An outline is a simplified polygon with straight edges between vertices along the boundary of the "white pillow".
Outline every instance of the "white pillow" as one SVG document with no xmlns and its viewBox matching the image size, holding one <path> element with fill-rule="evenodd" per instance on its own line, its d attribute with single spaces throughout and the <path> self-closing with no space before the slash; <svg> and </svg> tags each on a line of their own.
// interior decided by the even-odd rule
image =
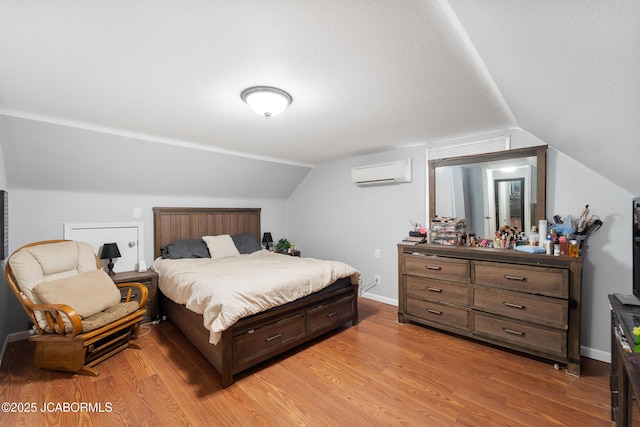
<svg viewBox="0 0 640 427">
<path fill-rule="evenodd" d="M 230 235 L 226 234 L 227 235 L 211 236 L 205 236 L 202 238 L 207 245 L 210 255 L 212 259 L 218 259 L 227 257 L 238 256 L 239 252 L 234 243 Z"/>
<path fill-rule="evenodd" d="M 102 311 L 107 308 L 119 303 L 121 299 L 121 293 L 107 273 L 102 270 L 96 270 L 61 279 L 43 282 L 35 286 L 33 290 L 38 296 L 43 303 L 54 304 L 66 304 L 72 308 L 83 318 L 85 318 Z"/>
</svg>

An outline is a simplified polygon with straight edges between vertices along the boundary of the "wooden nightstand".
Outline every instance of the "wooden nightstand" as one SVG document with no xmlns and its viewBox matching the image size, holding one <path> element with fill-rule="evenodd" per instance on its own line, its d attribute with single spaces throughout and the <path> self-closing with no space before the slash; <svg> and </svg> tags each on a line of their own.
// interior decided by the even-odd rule
<svg viewBox="0 0 640 427">
<path fill-rule="evenodd" d="M 301 257 L 301 254 L 299 250 L 295 250 L 295 251 L 289 253 L 279 252 L 275 252 L 275 253 L 283 255 L 287 255 L 292 256 Z"/>
<path fill-rule="evenodd" d="M 144 272 L 130 271 L 117 273 L 114 275 L 110 276 L 115 284 L 135 282 L 144 284 L 148 289 L 148 297 L 146 306 L 147 312 L 144 317 L 143 323 L 150 322 L 156 319 L 158 315 L 157 291 L 158 285 L 158 274 L 151 270 Z M 123 297 L 126 296 L 127 289 L 121 290 Z M 139 301 L 140 297 L 134 294 L 134 298 Z"/>
</svg>

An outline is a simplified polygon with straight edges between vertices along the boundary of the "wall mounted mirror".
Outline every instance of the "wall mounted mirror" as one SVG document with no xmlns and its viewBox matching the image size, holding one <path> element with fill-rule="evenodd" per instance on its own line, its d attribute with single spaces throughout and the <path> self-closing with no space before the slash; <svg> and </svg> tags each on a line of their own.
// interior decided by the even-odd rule
<svg viewBox="0 0 640 427">
<path fill-rule="evenodd" d="M 546 160 L 547 146 L 541 146 L 467 156 L 429 160 L 429 219 L 436 216 L 465 218 L 467 232 L 474 233 L 481 238 L 492 238 L 499 227 L 506 224 L 528 233 L 533 225 L 537 226 L 539 220 L 546 219 Z"/>
</svg>

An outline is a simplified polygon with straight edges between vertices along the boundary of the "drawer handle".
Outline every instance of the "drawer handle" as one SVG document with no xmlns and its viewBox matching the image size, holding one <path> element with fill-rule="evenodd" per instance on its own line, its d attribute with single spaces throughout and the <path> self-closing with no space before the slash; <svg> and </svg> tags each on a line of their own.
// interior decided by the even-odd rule
<svg viewBox="0 0 640 427">
<path fill-rule="evenodd" d="M 282 335 L 281 333 L 277 333 L 277 334 L 271 337 L 265 338 L 265 340 L 267 343 L 270 342 L 275 339 L 282 337 Z"/>
<path fill-rule="evenodd" d="M 438 271 L 442 269 L 443 268 L 439 266 L 435 266 L 425 265 L 425 268 L 429 270 L 434 270 Z"/>
<path fill-rule="evenodd" d="M 433 292 L 437 292 L 438 293 L 442 292 L 442 289 L 431 287 L 429 287 L 425 288 L 429 291 Z"/>
<path fill-rule="evenodd" d="M 432 314 L 441 315 L 442 315 L 442 312 L 440 311 L 429 308 L 430 309 L 427 309 L 428 312 Z"/>
<path fill-rule="evenodd" d="M 327 313 L 327 317 L 329 317 L 329 318 L 334 316 L 337 315 L 337 312 L 333 311 L 335 312 L 332 312 L 328 314 Z"/>
<path fill-rule="evenodd" d="M 137 294 L 131 294 L 130 299 L 132 300 L 136 298 L 137 296 Z M 125 301 L 127 298 L 127 296 L 121 296 L 121 301 Z"/>
<path fill-rule="evenodd" d="M 503 302 L 503 305 L 507 306 L 505 307 L 520 309 L 525 309 L 526 307 L 526 306 L 518 304 L 511 303 L 507 302 Z"/>
<path fill-rule="evenodd" d="M 521 336 L 525 336 L 525 332 L 517 331 L 510 329 L 506 328 L 502 328 L 505 333 L 515 335 Z"/>
<path fill-rule="evenodd" d="M 526 281 L 527 279 L 526 277 L 522 277 L 506 275 L 503 277 L 508 280 L 522 281 Z"/>
</svg>

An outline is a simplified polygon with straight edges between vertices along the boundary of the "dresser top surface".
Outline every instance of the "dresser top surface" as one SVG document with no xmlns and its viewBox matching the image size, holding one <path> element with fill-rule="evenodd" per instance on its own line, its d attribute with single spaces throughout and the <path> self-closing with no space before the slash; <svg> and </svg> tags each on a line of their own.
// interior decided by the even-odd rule
<svg viewBox="0 0 640 427">
<path fill-rule="evenodd" d="M 545 254 L 532 254 L 521 252 L 511 249 L 501 249 L 477 247 L 436 245 L 432 244 L 421 244 L 413 245 L 400 243 L 398 246 L 400 253 L 433 256 L 438 256 L 454 258 L 500 262 L 511 263 L 580 269 L 582 268 L 583 261 L 582 257 L 574 258 L 564 255 L 557 256 Z"/>
</svg>

